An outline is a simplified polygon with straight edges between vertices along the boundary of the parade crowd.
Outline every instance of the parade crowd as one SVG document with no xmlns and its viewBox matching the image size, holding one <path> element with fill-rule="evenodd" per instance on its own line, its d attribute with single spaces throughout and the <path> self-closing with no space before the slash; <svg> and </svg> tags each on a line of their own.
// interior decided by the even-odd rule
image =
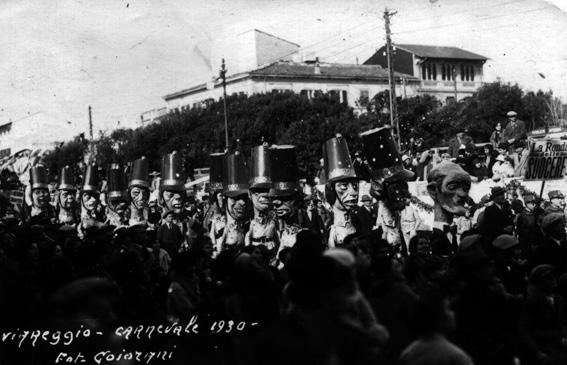
<svg viewBox="0 0 567 365">
<path fill-rule="evenodd" d="M 323 172 L 319 177 L 325 193 L 306 195 L 300 182 L 295 147 L 262 144 L 250 150 L 211 154 L 209 192 L 202 201 L 187 194 L 180 155 L 176 151 L 164 156 L 158 187 L 152 184 L 147 161 L 142 157 L 125 168 L 116 164 L 106 167 L 106 188 L 102 192 L 98 167 L 87 164 L 79 185 L 70 166 L 51 173 L 41 164 L 31 167 L 27 202 L 21 211 L 14 211 L 7 198 L 1 198 L 0 251 L 0 330 L 27 328 L 69 329 L 86 328 L 108 334 L 119 325 L 188 323 L 197 315 L 201 330 L 199 334 L 134 342 L 104 334 L 96 343 L 76 343 L 78 349 L 87 352 L 100 345 L 118 349 L 136 346 L 176 348 L 167 363 L 232 364 L 567 364 L 567 267 L 565 198 L 560 191 L 551 191 L 545 201 L 516 185 L 509 189 L 495 187 L 487 198 L 475 203 L 468 195 L 474 175 L 459 163 L 459 154 L 418 172 L 408 166 L 387 126 L 362 133 L 363 150 L 352 158 L 346 141 L 340 134 L 323 143 Z M 63 347 L 44 346 L 25 350 L 3 340 L 0 344 L 0 364 L 51 364 Z M 417 210 L 411 208 L 408 184 L 422 173 L 433 202 L 434 226 L 425 227 Z M 525 128 L 516 136 L 504 136 L 503 154 L 525 144 Z M 57 179 L 57 201 L 52 205 L 48 184 Z M 370 192 L 359 197 L 359 182 L 364 179 L 371 185 Z M 356 166 L 358 156 L 367 161 L 364 177 Z M 2 173 L 2 189 L 7 191 L 14 180 Z M 233 330 L 239 322 L 248 326 Z"/>
</svg>

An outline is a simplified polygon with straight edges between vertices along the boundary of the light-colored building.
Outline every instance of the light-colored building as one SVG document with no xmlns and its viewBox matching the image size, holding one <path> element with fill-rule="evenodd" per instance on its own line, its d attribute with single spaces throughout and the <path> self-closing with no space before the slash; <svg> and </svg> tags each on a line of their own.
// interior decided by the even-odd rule
<svg viewBox="0 0 567 365">
<path fill-rule="evenodd" d="M 342 102 L 359 109 L 359 101 L 368 100 L 378 93 L 388 89 L 388 72 L 380 66 L 374 65 L 335 64 L 328 63 L 308 62 L 279 61 L 260 68 L 226 77 L 227 94 L 240 93 L 248 95 L 263 93 L 291 91 L 309 98 L 324 93 L 335 95 Z M 219 100 L 223 95 L 222 82 L 218 81 L 202 84 L 164 96 L 169 111 L 190 108 L 197 108 L 205 104 L 210 100 Z M 416 78 L 408 75 L 396 74 L 398 96 L 404 94 L 414 96 L 420 81 Z M 400 81 L 405 78 L 405 91 Z"/>
<path fill-rule="evenodd" d="M 218 77 L 222 61 L 224 59 L 229 74 L 235 74 L 252 70 L 280 60 L 288 61 L 296 58 L 300 51 L 300 45 L 295 43 L 257 29 L 253 29 L 231 35 L 216 38 L 210 53 L 211 67 L 211 77 Z"/>
<path fill-rule="evenodd" d="M 56 144 L 70 139 L 74 136 L 80 133 L 73 122 L 58 119 L 42 112 L 36 112 L 17 119 L 10 120 L 6 122 L 0 122 L 0 157 L 13 154 L 24 149 L 46 149 L 51 148 Z"/>
<path fill-rule="evenodd" d="M 341 101 L 361 111 L 359 100 L 369 100 L 378 93 L 388 89 L 388 74 L 384 67 L 375 65 L 340 64 L 319 62 L 318 59 L 305 61 L 299 45 L 255 29 L 240 34 L 216 49 L 218 55 L 210 58 L 219 61 L 225 56 L 226 66 L 228 70 L 226 78 L 227 94 L 240 93 L 248 95 L 261 93 L 291 91 L 309 98 L 321 93 L 335 95 Z M 223 96 L 222 83 L 217 73 L 210 75 L 209 81 L 164 96 L 168 111 L 202 107 L 212 100 L 218 100 Z M 418 77 L 396 73 L 398 95 L 413 96 L 420 85 Z M 218 70 L 219 64 L 215 64 L 212 69 Z"/>
<path fill-rule="evenodd" d="M 416 77 L 421 81 L 417 93 L 422 94 L 428 94 L 436 96 L 440 101 L 445 102 L 456 99 L 460 100 L 473 94 L 483 84 L 483 65 L 489 58 L 455 47 L 434 46 L 426 45 L 396 44 L 393 59 L 394 70 L 398 72 Z M 363 64 L 370 65 L 379 65 L 387 68 L 386 48 L 382 47 Z"/>
</svg>

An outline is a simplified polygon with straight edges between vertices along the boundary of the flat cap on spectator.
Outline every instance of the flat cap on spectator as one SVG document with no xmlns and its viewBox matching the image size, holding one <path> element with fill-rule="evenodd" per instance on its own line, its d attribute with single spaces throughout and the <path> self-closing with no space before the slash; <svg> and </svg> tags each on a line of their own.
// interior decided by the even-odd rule
<svg viewBox="0 0 567 365">
<path fill-rule="evenodd" d="M 510 111 L 507 113 L 507 117 L 512 117 L 517 116 L 517 113 L 514 111 Z"/>
<path fill-rule="evenodd" d="M 493 198 L 497 196 L 502 195 L 506 193 L 506 191 L 503 187 L 497 186 L 493 187 L 492 186 L 491 193 L 491 198 Z"/>
<path fill-rule="evenodd" d="M 562 199 L 565 197 L 563 193 L 561 191 L 557 190 L 552 190 L 554 191 L 549 191 L 548 194 L 549 199 L 559 198 Z"/>
<path fill-rule="evenodd" d="M 493 246 L 498 249 L 502 250 L 506 250 L 515 246 L 519 245 L 519 240 L 515 237 L 511 235 L 505 234 L 501 234 L 503 235 L 498 236 L 492 243 Z"/>
<path fill-rule="evenodd" d="M 544 231 L 546 231 L 553 225 L 560 222 L 564 223 L 564 219 L 565 219 L 563 214 L 555 212 L 556 213 L 550 213 L 545 216 L 542 220 L 541 226 Z"/>
<path fill-rule="evenodd" d="M 547 264 L 541 264 L 532 269 L 532 270 L 529 275 L 529 282 L 532 284 L 536 284 L 540 282 L 544 279 L 549 277 L 552 276 L 554 271 L 555 271 L 555 267 L 551 265 Z"/>
<path fill-rule="evenodd" d="M 524 195 L 523 198 L 525 204 L 533 202 L 535 203 L 536 202 L 536 198 L 535 195 L 531 194 L 526 194 L 528 195 Z"/>
</svg>

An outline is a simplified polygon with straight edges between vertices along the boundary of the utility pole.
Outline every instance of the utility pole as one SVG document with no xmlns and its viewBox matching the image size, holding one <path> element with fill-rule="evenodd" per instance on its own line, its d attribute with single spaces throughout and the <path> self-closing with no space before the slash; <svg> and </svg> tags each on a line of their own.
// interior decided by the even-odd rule
<svg viewBox="0 0 567 365">
<path fill-rule="evenodd" d="M 223 95 L 224 116 L 225 130 L 225 146 L 227 153 L 229 149 L 228 127 L 227 111 L 226 98 L 226 73 L 227 71 L 225 67 L 225 60 L 223 57 L 222 61 L 220 73 L 220 78 L 222 79 Z"/>
<path fill-rule="evenodd" d="M 89 140 L 87 148 L 86 161 L 89 164 L 94 162 L 95 160 L 94 142 L 93 131 L 92 113 L 92 109 L 90 105 L 88 106 L 89 124 Z"/>
<path fill-rule="evenodd" d="M 457 100 L 457 82 L 456 71 L 456 67 L 457 66 L 453 65 L 452 70 L 452 74 L 454 85 L 454 93 L 455 103 Z"/>
<path fill-rule="evenodd" d="M 402 77 L 402 84 L 404 96 L 404 99 L 407 99 L 406 84 L 406 78 L 404 77 Z"/>
<path fill-rule="evenodd" d="M 396 107 L 395 86 L 394 70 L 393 66 L 392 53 L 391 34 L 390 25 L 390 18 L 398 12 L 391 12 L 386 8 L 384 12 L 385 27 L 386 35 L 386 50 L 388 71 L 389 85 L 390 90 L 389 94 L 390 116 L 390 121 L 392 126 L 395 127 L 398 146 L 400 146 L 400 133 Z"/>
<path fill-rule="evenodd" d="M 92 114 L 92 109 L 90 105 L 88 106 L 89 124 L 89 133 L 90 139 L 92 142 L 93 138 L 93 131 Z"/>
</svg>

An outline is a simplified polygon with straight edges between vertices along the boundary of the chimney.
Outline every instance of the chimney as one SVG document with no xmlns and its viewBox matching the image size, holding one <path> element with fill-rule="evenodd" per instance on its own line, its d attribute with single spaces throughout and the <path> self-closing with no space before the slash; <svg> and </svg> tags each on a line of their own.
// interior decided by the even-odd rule
<svg viewBox="0 0 567 365">
<path fill-rule="evenodd" d="M 319 59 L 320 58 L 316 57 L 315 64 L 314 73 L 317 74 L 321 74 Z"/>
</svg>

